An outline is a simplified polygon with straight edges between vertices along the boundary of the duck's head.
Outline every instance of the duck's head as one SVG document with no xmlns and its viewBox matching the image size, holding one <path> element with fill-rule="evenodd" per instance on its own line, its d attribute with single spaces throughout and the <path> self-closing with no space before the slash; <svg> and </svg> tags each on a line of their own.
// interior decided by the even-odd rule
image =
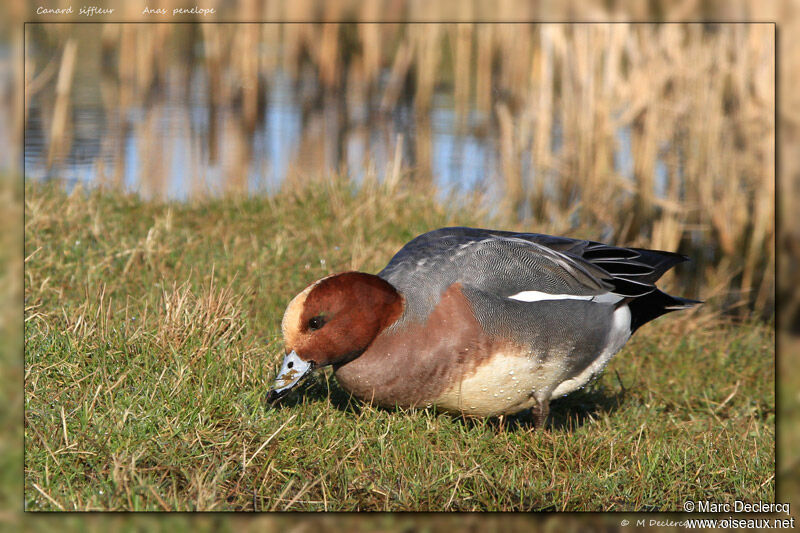
<svg viewBox="0 0 800 533">
<path fill-rule="evenodd" d="M 285 345 L 285 354 L 282 366 L 267 398 L 270 402 L 282 398 L 314 370 L 329 365 L 340 366 L 361 355 L 378 335 L 401 315 L 403 307 L 403 298 L 391 284 L 377 276 L 359 272 L 345 272 L 323 278 L 308 286 L 291 301 L 285 312 L 282 323 L 282 329 Z"/>
</svg>

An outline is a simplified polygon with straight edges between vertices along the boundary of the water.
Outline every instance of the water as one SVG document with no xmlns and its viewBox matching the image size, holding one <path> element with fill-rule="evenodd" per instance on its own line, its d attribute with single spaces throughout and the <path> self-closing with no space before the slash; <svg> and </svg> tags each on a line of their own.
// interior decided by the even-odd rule
<svg viewBox="0 0 800 533">
<path fill-rule="evenodd" d="M 48 151 L 58 69 L 28 100 L 24 160 L 27 180 L 62 180 L 66 185 L 112 183 L 148 197 L 163 197 L 182 200 L 197 194 L 219 194 L 233 187 L 254 193 L 273 192 L 289 179 L 346 172 L 358 183 L 371 173 L 381 180 L 392 166 L 399 138 L 403 138 L 401 160 L 403 169 L 421 170 L 444 192 L 485 188 L 497 170 L 498 153 L 490 135 L 474 133 L 479 122 L 472 111 L 460 130 L 449 91 L 437 91 L 427 120 L 420 121 L 410 100 L 402 98 L 388 114 L 379 112 L 380 88 L 362 102 L 350 102 L 348 95 L 327 93 L 314 78 L 292 79 L 284 69 L 276 66 L 262 81 L 257 118 L 252 128 L 244 124 L 242 106 L 235 96 L 213 106 L 207 65 L 200 56 L 191 61 L 169 63 L 161 81 L 146 90 L 130 89 L 131 105 L 122 105 L 123 84 L 117 75 L 118 66 L 104 67 L 99 28 L 74 25 L 80 49 L 72 86 L 68 127 L 69 149 L 48 165 Z M 32 26 L 26 51 L 35 78 L 51 61 L 58 65 L 61 49 L 49 42 L 46 33 Z M 202 43 L 194 43 L 193 48 L 202 50 Z"/>
<path fill-rule="evenodd" d="M 71 91 L 68 127 L 69 149 L 48 164 L 50 128 L 54 109 L 57 68 L 28 99 L 24 157 L 26 179 L 63 181 L 67 186 L 112 184 L 145 196 L 183 200 L 194 196 L 217 195 L 232 190 L 271 194 L 283 186 L 345 172 L 357 183 L 372 175 L 382 180 L 392 167 L 397 147 L 401 146 L 401 164 L 408 174 L 432 181 L 443 194 L 483 190 L 493 204 L 503 194 L 501 159 L 495 122 L 470 106 L 463 118 L 456 113 L 452 87 L 444 83 L 434 92 L 430 112 L 418 113 L 406 90 L 388 113 L 379 109 L 389 69 L 382 71 L 377 89 L 362 93 L 325 89 L 313 71 L 301 69 L 295 76 L 285 70 L 278 59 L 270 69 L 261 69 L 257 112 L 254 123 L 248 126 L 231 70 L 223 66 L 220 85 L 226 92 L 215 105 L 202 32 L 180 28 L 164 48 L 165 59 L 155 82 L 141 87 L 122 81 L 120 61 L 140 61 L 117 50 L 117 57 L 103 47 L 103 25 L 75 25 L 68 30 L 78 43 L 78 58 Z M 49 33 L 49 29 L 31 23 L 26 46 L 30 79 L 40 76 L 50 62 L 58 66 L 65 35 Z M 619 149 L 614 162 L 620 175 L 632 180 L 630 132 L 621 128 L 617 136 Z M 283 45 L 260 44 L 261 57 L 282 58 Z M 521 169 L 529 184 L 536 177 L 528 153 L 521 153 Z M 556 151 L 564 144 L 558 120 L 554 120 L 552 143 Z M 666 181 L 666 167 L 658 166 L 657 185 Z M 556 185 L 545 177 L 545 192 Z"/>
</svg>

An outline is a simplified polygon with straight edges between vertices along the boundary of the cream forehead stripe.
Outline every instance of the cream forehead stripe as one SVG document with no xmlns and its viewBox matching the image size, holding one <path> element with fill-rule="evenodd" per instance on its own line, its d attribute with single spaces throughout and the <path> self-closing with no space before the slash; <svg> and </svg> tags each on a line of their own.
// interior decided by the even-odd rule
<svg viewBox="0 0 800 533">
<path fill-rule="evenodd" d="M 287 347 L 293 346 L 296 338 L 296 334 L 301 330 L 300 318 L 308 295 L 319 283 L 337 274 L 333 274 L 320 279 L 310 285 L 291 300 L 284 314 L 281 327 L 285 343 Z"/>
</svg>

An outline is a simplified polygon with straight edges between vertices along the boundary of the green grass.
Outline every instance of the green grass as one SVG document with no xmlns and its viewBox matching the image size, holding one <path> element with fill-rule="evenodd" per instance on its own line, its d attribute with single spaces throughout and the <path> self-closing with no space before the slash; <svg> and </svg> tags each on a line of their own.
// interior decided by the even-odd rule
<svg viewBox="0 0 800 533">
<path fill-rule="evenodd" d="M 553 403 L 549 429 L 535 431 L 527 417 L 468 421 L 430 410 L 392 411 L 368 407 L 348 398 L 328 372 L 318 376 L 274 409 L 263 401 L 283 353 L 279 327 L 285 304 L 308 283 L 331 272 L 354 269 L 377 272 L 403 243 L 421 232 L 448 224 L 498 225 L 468 201 L 446 208 L 421 192 L 327 184 L 270 198 L 227 198 L 187 204 L 163 204 L 103 191 L 64 193 L 52 186 L 26 187 L 25 270 L 25 509 L 32 510 L 644 510 L 677 511 L 686 499 L 768 501 L 774 499 L 774 329 L 766 323 L 727 324 L 706 311 L 670 315 L 642 328 L 591 387 Z"/>
</svg>

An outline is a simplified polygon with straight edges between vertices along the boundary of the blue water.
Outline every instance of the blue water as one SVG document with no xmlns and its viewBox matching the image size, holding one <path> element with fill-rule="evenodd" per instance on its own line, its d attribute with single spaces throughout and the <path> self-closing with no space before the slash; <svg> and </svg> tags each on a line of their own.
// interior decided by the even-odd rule
<svg viewBox="0 0 800 533">
<path fill-rule="evenodd" d="M 49 169 L 47 165 L 48 131 L 46 115 L 50 110 L 44 93 L 34 96 L 30 103 L 25 139 L 25 173 L 29 180 L 59 179 L 72 186 L 78 182 L 88 186 L 102 181 L 101 165 L 111 175 L 118 153 L 125 159 L 122 182 L 127 190 L 150 196 L 164 195 L 173 199 L 186 199 L 195 187 L 210 194 L 220 194 L 225 188 L 226 176 L 223 153 L 231 148 L 227 132 L 237 121 L 237 109 L 220 108 L 212 119 L 202 88 L 207 84 L 202 73 L 195 73 L 190 99 L 186 101 L 168 91 L 161 101 L 149 108 L 135 106 L 118 118 L 98 105 L 98 101 L 85 96 L 96 91 L 90 81 L 74 80 L 71 115 L 71 149 Z M 335 114 L 335 109 L 320 109 L 315 111 L 320 117 L 304 130 L 302 107 L 294 93 L 293 82 L 280 72 L 269 82 L 262 114 L 249 140 L 250 157 L 245 182 L 251 192 L 274 192 L 283 182 L 293 165 L 306 156 L 300 152 L 304 135 L 309 134 L 308 128 L 322 127 L 323 146 L 313 146 L 323 154 L 325 172 L 334 173 L 346 167 L 355 181 L 362 181 L 369 167 L 380 180 L 393 161 L 398 135 L 403 137 L 402 166 L 407 169 L 415 169 L 416 122 L 411 108 L 402 108 L 381 119 L 379 124 L 366 124 L 357 128 L 325 115 Z M 431 176 L 442 191 L 469 190 L 487 185 L 492 173 L 498 173 L 498 156 L 491 137 L 455 131 L 456 118 L 448 97 L 438 97 L 430 114 Z M 143 148 L 155 138 L 167 174 L 152 180 L 163 183 L 163 188 L 152 189 L 146 180 L 147 166 L 141 161 Z M 209 149 L 211 120 L 217 121 L 216 158 L 212 158 Z M 337 135 L 344 138 L 343 154 L 337 154 L 334 146 Z M 121 153 L 104 147 L 110 143 L 123 146 Z M 121 120 L 128 123 L 125 134 L 118 132 Z M 142 131 L 149 120 L 150 128 L 148 140 Z"/>
<path fill-rule="evenodd" d="M 168 69 L 161 84 L 145 95 L 137 95 L 137 103 L 123 110 L 115 100 L 119 92 L 113 69 L 110 83 L 107 74 L 87 59 L 78 63 L 71 94 L 70 150 L 50 167 L 47 163 L 49 123 L 53 108 L 55 75 L 43 89 L 29 97 L 25 139 L 25 173 L 28 180 L 61 180 L 69 187 L 79 183 L 89 186 L 119 180 L 126 190 L 148 196 L 183 200 L 196 195 L 219 195 L 234 181 L 253 194 L 276 192 L 289 176 L 347 174 L 357 183 L 371 174 L 382 180 L 393 162 L 398 139 L 402 136 L 402 167 L 412 176 L 429 175 L 443 196 L 480 189 L 496 200 L 502 195 L 502 171 L 495 123 L 470 108 L 460 127 L 450 88 L 436 90 L 427 120 L 419 120 L 411 100 L 401 98 L 392 112 L 379 114 L 380 89 L 359 104 L 350 102 L 344 95 L 330 95 L 305 76 L 299 83 L 279 68 L 262 80 L 260 113 L 252 131 L 242 132 L 242 110 L 237 106 L 221 106 L 211 113 L 209 83 L 203 61 Z M 616 170 L 624 179 L 633 180 L 630 131 L 622 128 L 617 134 L 618 149 L 614 159 Z M 548 175 L 536 176 L 526 152 L 519 159 L 523 177 L 529 183 L 544 179 L 545 192 L 555 192 L 555 183 Z M 36 55 L 37 71 L 60 51 L 42 46 L 30 46 L 28 52 Z M 668 171 L 662 162 L 656 168 L 657 193 L 663 193 Z M 556 119 L 551 142 L 555 152 L 565 143 Z M 429 168 L 417 149 L 429 139 Z M 85 50 L 94 41 L 81 42 L 82 57 L 94 57 Z M 121 163 L 121 176 L 115 176 L 114 168 Z"/>
</svg>

